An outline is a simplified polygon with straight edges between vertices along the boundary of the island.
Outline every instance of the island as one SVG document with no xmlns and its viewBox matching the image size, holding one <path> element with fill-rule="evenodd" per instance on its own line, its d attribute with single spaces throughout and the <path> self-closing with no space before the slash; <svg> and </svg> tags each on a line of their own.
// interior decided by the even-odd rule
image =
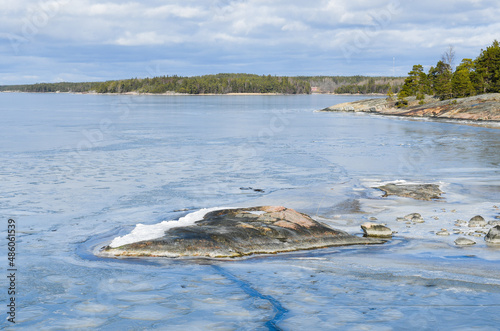
<svg viewBox="0 0 500 331">
<path fill-rule="evenodd" d="M 102 248 L 98 255 L 104 257 L 168 257 L 172 258 L 187 257 L 210 258 L 231 258 L 247 256 L 257 254 L 274 254 L 278 253 L 346 245 L 382 244 L 386 240 L 370 237 L 354 236 L 313 220 L 310 216 L 282 206 L 262 206 L 258 207 L 223 209 L 210 211 L 199 220 L 191 224 L 178 226 L 169 228 L 158 238 L 123 244 L 111 244 Z"/>
</svg>

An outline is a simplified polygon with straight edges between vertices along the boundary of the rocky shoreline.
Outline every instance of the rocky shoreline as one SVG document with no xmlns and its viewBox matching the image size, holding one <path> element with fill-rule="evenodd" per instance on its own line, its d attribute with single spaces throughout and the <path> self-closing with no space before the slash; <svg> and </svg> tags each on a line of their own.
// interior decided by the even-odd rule
<svg viewBox="0 0 500 331">
<path fill-rule="evenodd" d="M 408 106 L 403 108 L 396 108 L 396 100 L 389 100 L 385 98 L 368 99 L 339 104 L 325 108 L 319 111 L 346 112 L 365 112 L 375 114 L 394 116 L 422 117 L 438 119 L 447 119 L 473 121 L 496 122 L 500 122 L 500 93 L 494 93 L 492 94 L 486 94 L 470 97 L 440 101 L 432 97 L 425 97 L 424 104 L 420 104 L 414 97 L 408 99 Z"/>
</svg>

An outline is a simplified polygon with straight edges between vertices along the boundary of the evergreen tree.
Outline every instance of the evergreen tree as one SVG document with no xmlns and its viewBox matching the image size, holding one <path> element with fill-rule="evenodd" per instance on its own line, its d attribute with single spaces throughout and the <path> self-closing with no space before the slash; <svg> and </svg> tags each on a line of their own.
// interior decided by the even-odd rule
<svg viewBox="0 0 500 331">
<path fill-rule="evenodd" d="M 474 62 L 470 59 L 463 59 L 461 64 L 457 68 L 451 79 L 453 97 L 465 97 L 475 95 L 475 90 L 471 80 L 471 75 L 473 71 Z"/>
<path fill-rule="evenodd" d="M 449 99 L 452 97 L 452 88 L 451 79 L 452 75 L 451 66 L 447 64 L 440 60 L 435 67 L 431 67 L 429 71 L 429 79 L 431 83 L 432 90 L 433 90 L 436 96 L 442 100 Z"/>
<path fill-rule="evenodd" d="M 398 95 L 399 99 L 403 99 L 410 96 L 421 96 L 430 93 L 430 86 L 428 78 L 425 73 L 422 65 L 414 65 L 412 69 L 408 74 L 408 76 L 405 80 L 404 84 L 401 89 Z"/>
<path fill-rule="evenodd" d="M 492 45 L 485 50 L 482 50 L 480 55 L 475 61 L 475 70 L 477 74 L 475 81 L 475 86 L 479 93 L 489 93 L 500 92 L 500 44 L 496 39 Z"/>
</svg>

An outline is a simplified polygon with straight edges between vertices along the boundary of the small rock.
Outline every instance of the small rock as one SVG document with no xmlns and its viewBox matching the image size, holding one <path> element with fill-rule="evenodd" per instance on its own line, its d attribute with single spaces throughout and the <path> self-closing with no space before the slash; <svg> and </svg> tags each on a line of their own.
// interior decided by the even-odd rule
<svg viewBox="0 0 500 331">
<path fill-rule="evenodd" d="M 406 219 L 402 217 L 398 217 L 397 216 L 396 221 L 400 222 L 404 222 L 405 220 Z"/>
<path fill-rule="evenodd" d="M 450 211 L 453 213 L 456 213 L 456 209 L 454 209 Z"/>
<path fill-rule="evenodd" d="M 366 222 L 361 225 L 361 227 L 364 232 L 365 236 L 370 237 L 376 237 L 391 238 L 392 236 L 392 230 L 389 228 L 381 224 Z"/>
<path fill-rule="evenodd" d="M 415 223 L 423 223 L 425 222 L 422 217 L 421 214 L 417 213 L 412 213 L 405 216 L 404 215 L 404 219 L 408 220 Z"/>
<path fill-rule="evenodd" d="M 479 215 L 477 215 L 470 219 L 468 226 L 471 227 L 483 227 L 487 224 L 483 217 Z"/>
<path fill-rule="evenodd" d="M 488 243 L 493 244 L 500 244 L 500 225 L 496 225 L 496 226 L 490 229 L 488 233 L 485 237 L 485 241 Z"/>
<path fill-rule="evenodd" d="M 496 215 L 498 216 L 495 216 L 495 219 L 500 219 L 500 215 Z"/>
<path fill-rule="evenodd" d="M 466 221 L 462 220 L 456 220 L 455 223 L 456 226 L 466 225 L 467 223 Z"/>
<path fill-rule="evenodd" d="M 409 214 L 403 217 L 407 220 L 411 220 L 416 217 L 420 217 L 420 218 L 422 217 L 421 214 L 417 213 L 413 213 Z"/>
<path fill-rule="evenodd" d="M 370 217 L 369 220 L 377 220 L 377 218 L 375 217 Z"/>
<path fill-rule="evenodd" d="M 450 234 L 447 230 L 443 230 L 438 232 L 437 231 L 436 235 L 441 236 L 449 236 Z"/>
<path fill-rule="evenodd" d="M 490 221 L 489 220 L 488 225 L 495 226 L 500 225 L 500 220 L 493 220 L 495 221 Z"/>
<path fill-rule="evenodd" d="M 439 218 L 440 217 L 436 216 L 431 217 L 436 220 L 439 220 Z"/>
<path fill-rule="evenodd" d="M 464 237 L 460 237 L 455 240 L 455 244 L 460 246 L 464 246 L 473 245 L 477 243 L 473 240 Z"/>
</svg>

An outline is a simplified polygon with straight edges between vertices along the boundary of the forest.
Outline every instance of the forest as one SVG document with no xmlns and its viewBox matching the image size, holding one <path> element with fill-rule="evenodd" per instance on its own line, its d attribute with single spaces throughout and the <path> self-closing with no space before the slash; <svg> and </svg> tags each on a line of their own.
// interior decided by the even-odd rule
<svg viewBox="0 0 500 331">
<path fill-rule="evenodd" d="M 72 92 L 121 93 L 133 92 L 142 93 L 164 93 L 169 92 L 193 94 L 259 93 L 300 94 L 309 94 L 313 92 L 322 93 L 333 93 L 362 94 L 379 93 L 386 94 L 390 88 L 397 93 L 403 84 L 404 78 L 384 77 L 349 76 L 305 76 L 293 77 L 244 74 L 219 74 L 189 77 L 175 76 L 164 76 L 149 78 L 138 78 L 100 82 L 93 82 L 71 83 L 67 82 L 53 83 L 43 83 L 27 85 L 12 85 L 0 86 L 0 91 L 41 92 Z"/>
<path fill-rule="evenodd" d="M 191 94 L 216 94 L 239 93 L 271 93 L 294 94 L 307 94 L 311 93 L 311 86 L 307 81 L 291 78 L 293 77 L 281 77 L 268 75 L 236 74 L 219 74 L 215 75 L 210 75 L 189 77 L 175 76 L 165 76 L 149 78 L 138 78 L 91 83 L 47 83 L 28 85 L 0 86 L 0 91 L 43 92 L 85 92 L 108 93 L 125 93 L 129 92 L 146 93 L 162 93 L 171 92 Z"/>
<path fill-rule="evenodd" d="M 307 81 L 313 88 L 317 88 L 315 92 L 320 93 L 352 94 L 387 94 L 390 89 L 394 92 L 398 92 L 404 82 L 404 78 L 400 77 L 373 77 L 361 76 L 302 76 L 296 78 Z"/>
<path fill-rule="evenodd" d="M 425 95 L 432 95 L 442 100 L 472 96 L 487 93 L 500 93 L 500 44 L 496 39 L 492 45 L 481 51 L 476 59 L 465 58 L 453 71 L 453 65 L 455 54 L 454 50 L 452 46 L 442 55 L 441 60 L 426 73 L 422 65 L 414 65 L 398 94 L 398 98 L 403 104 L 407 97 L 414 96 L 423 103 Z"/>
</svg>

